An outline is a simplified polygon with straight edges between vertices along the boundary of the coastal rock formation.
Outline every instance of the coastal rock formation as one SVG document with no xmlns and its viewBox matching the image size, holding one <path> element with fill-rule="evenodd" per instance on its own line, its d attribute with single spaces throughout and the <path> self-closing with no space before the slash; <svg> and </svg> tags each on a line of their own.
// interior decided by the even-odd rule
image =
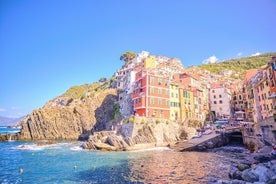
<svg viewBox="0 0 276 184">
<path fill-rule="evenodd" d="M 170 143 L 174 143 L 180 140 L 179 136 L 181 132 L 179 128 L 178 123 L 172 123 L 174 122 L 166 123 L 162 122 L 157 124 L 152 121 L 152 119 L 147 119 L 147 121 L 142 124 L 135 124 L 141 120 L 137 116 L 133 123 L 129 123 L 122 125 L 120 130 L 117 133 L 114 131 L 96 132 L 89 137 L 88 141 L 83 144 L 84 149 L 90 149 L 94 150 L 101 149 L 99 150 L 105 149 L 98 146 L 99 142 L 103 147 L 103 145 L 108 146 L 112 146 L 112 151 L 115 147 L 118 150 L 129 150 L 140 149 L 157 146 L 166 146 L 170 144 Z"/>
<path fill-rule="evenodd" d="M 246 156 L 248 157 L 252 157 L 254 159 L 250 162 L 245 164 L 246 163 L 241 163 L 236 166 L 237 167 L 232 167 L 229 174 L 230 179 L 233 179 L 228 181 L 224 180 L 219 180 L 217 183 L 231 184 L 236 183 L 262 183 L 275 184 L 276 182 L 276 157 L 275 155 L 271 155 L 268 153 L 255 153 L 251 155 Z M 264 158 L 264 154 L 265 156 L 265 160 L 258 158 Z"/>
<path fill-rule="evenodd" d="M 52 140 L 82 140 L 88 138 L 92 131 L 110 129 L 113 111 L 113 106 L 117 101 L 117 93 L 115 89 L 110 89 L 108 81 L 103 84 L 99 83 L 95 83 L 91 85 L 76 86 L 71 88 L 64 94 L 50 101 L 42 108 L 35 110 L 31 113 L 19 123 L 22 128 L 21 133 L 18 134 L 20 140 L 41 140 L 45 139 Z"/>
</svg>

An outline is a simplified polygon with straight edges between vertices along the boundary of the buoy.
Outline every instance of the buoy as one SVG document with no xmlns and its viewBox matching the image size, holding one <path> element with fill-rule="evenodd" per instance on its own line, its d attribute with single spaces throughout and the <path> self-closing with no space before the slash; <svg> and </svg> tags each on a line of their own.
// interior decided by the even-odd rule
<svg viewBox="0 0 276 184">
<path fill-rule="evenodd" d="M 77 169 L 77 166 L 75 164 L 74 169 Z"/>
<path fill-rule="evenodd" d="M 19 171 L 21 173 L 23 173 L 24 171 L 21 167 Z"/>
</svg>

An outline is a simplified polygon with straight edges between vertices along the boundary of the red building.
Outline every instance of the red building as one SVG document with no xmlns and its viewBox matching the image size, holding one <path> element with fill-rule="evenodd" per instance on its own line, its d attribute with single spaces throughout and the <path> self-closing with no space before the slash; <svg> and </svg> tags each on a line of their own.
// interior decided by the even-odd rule
<svg viewBox="0 0 276 184">
<path fill-rule="evenodd" d="M 169 78 L 161 75 L 159 69 L 149 69 L 145 70 L 142 70 L 136 73 L 134 88 L 132 96 L 134 103 L 134 111 L 136 115 L 150 117 L 170 118 L 170 107 Z"/>
</svg>

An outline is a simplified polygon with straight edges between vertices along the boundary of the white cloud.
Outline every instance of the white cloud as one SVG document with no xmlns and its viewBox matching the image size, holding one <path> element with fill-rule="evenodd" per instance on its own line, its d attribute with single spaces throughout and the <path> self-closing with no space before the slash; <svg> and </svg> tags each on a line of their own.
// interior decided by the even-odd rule
<svg viewBox="0 0 276 184">
<path fill-rule="evenodd" d="M 219 59 L 214 55 L 212 56 L 211 56 L 208 58 L 202 61 L 204 62 L 201 63 L 205 64 L 209 64 L 216 63 Z"/>
<path fill-rule="evenodd" d="M 0 108 L 0 112 L 5 112 L 6 110 L 7 109 Z"/>
<path fill-rule="evenodd" d="M 257 56 L 261 54 L 262 53 L 257 52 L 256 53 L 251 55 L 252 56 Z"/>
<path fill-rule="evenodd" d="M 238 55 L 239 57 L 243 55 L 243 54 L 244 53 L 241 52 L 237 53 L 237 57 Z"/>
<path fill-rule="evenodd" d="M 13 106 L 12 105 L 11 110 L 20 110 L 22 108 L 18 106 Z"/>
</svg>

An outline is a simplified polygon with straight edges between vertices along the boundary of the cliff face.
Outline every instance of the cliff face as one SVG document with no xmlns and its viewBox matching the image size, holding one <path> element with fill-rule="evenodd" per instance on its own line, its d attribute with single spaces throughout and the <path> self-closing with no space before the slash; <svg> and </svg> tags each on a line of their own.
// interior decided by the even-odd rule
<svg viewBox="0 0 276 184">
<path fill-rule="evenodd" d="M 22 127 L 22 132 L 18 135 L 20 140 L 39 140 L 43 139 L 54 140 L 70 140 L 87 139 L 93 130 L 99 130 L 110 129 L 113 111 L 113 106 L 117 101 L 117 93 L 115 89 L 111 89 L 107 84 L 103 84 L 97 83 L 97 84 L 78 86 L 70 88 L 66 93 L 46 103 L 43 108 L 35 110 L 19 123 Z"/>
<path fill-rule="evenodd" d="M 195 134 L 195 129 L 187 127 L 175 122 L 168 120 L 162 120 L 151 118 L 135 117 L 134 122 L 132 123 L 123 123 L 117 132 L 115 131 L 96 132 L 92 135 L 90 135 L 88 141 L 83 144 L 84 149 L 101 150 L 110 150 L 114 151 L 123 150 L 129 150 L 142 149 L 150 147 L 161 146 L 166 146 L 172 143 L 173 144 L 182 139 L 188 139 Z M 185 132 L 186 136 L 183 136 L 183 132 Z"/>
</svg>

